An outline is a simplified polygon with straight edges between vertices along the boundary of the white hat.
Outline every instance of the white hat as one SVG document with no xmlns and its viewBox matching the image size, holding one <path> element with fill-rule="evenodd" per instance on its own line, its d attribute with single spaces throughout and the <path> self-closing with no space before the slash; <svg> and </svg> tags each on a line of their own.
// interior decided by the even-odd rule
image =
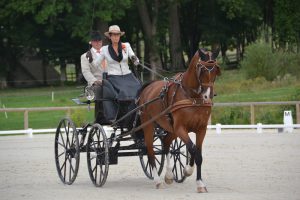
<svg viewBox="0 0 300 200">
<path fill-rule="evenodd" d="M 109 27 L 109 31 L 105 32 L 104 35 L 108 37 L 110 37 L 111 32 L 112 33 L 116 34 L 120 34 L 122 36 L 126 33 L 121 31 L 120 32 L 120 27 L 117 25 L 113 25 Z"/>
</svg>

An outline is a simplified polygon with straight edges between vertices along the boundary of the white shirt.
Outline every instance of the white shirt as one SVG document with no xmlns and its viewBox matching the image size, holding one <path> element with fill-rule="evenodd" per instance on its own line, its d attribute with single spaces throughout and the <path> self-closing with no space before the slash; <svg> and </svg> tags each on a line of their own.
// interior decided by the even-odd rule
<svg viewBox="0 0 300 200">
<path fill-rule="evenodd" d="M 97 56 L 96 57 L 97 59 L 100 55 L 101 49 L 100 49 L 99 53 L 98 50 L 93 47 L 91 48 L 92 50 L 95 54 L 93 54 Z"/>
<path fill-rule="evenodd" d="M 128 58 L 130 58 L 135 55 L 129 43 L 122 43 L 122 49 L 123 59 L 119 62 L 115 60 L 110 56 L 108 48 L 108 45 L 104 46 L 101 48 L 99 56 L 93 61 L 93 64 L 96 66 L 100 67 L 100 65 L 103 59 L 105 59 L 107 63 L 107 67 L 106 65 L 105 70 L 108 74 L 109 75 L 125 75 L 131 73 L 131 70 L 129 69 L 128 62 Z"/>
</svg>

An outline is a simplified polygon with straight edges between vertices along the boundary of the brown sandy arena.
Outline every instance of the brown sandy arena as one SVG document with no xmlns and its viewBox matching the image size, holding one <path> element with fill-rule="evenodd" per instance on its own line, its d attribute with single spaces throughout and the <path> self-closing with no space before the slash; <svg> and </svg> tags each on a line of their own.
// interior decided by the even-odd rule
<svg viewBox="0 0 300 200">
<path fill-rule="evenodd" d="M 76 181 L 71 186 L 62 184 L 57 175 L 54 159 L 54 134 L 42 135 L 35 135 L 31 139 L 26 136 L 12 136 L 0 137 L 0 200 L 33 199 L 70 199 L 74 200 L 93 199 L 111 200 L 116 199 L 147 199 L 151 200 L 170 199 L 174 200 L 179 199 L 191 199 L 211 200 L 218 199 L 243 200 L 270 199 L 274 200 L 283 199 L 287 200 L 300 199 L 300 129 L 290 133 L 276 133 L 276 131 L 266 131 L 262 134 L 257 134 L 255 130 L 251 131 L 225 131 L 219 136 L 213 131 L 209 131 L 204 144 L 204 150 L 203 177 L 209 193 L 205 194 L 196 194 L 195 173 L 182 184 L 174 183 L 162 190 L 154 189 L 154 183 L 144 176 L 138 157 L 127 157 L 119 159 L 119 164 L 110 166 L 108 178 L 106 184 L 101 188 L 94 187 L 89 178 L 86 161 L 86 156 L 82 152 L 79 171 Z"/>
</svg>

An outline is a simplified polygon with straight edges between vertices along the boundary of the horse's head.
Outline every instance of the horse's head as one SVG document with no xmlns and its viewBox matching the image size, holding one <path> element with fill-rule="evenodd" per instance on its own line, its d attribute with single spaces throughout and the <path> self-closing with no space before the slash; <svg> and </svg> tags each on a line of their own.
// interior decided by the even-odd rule
<svg viewBox="0 0 300 200">
<path fill-rule="evenodd" d="M 202 49 L 199 49 L 195 56 L 196 56 L 198 52 L 198 60 L 195 66 L 195 72 L 197 77 L 198 85 L 198 89 L 193 91 L 197 93 L 197 94 L 201 94 L 204 100 L 207 101 L 213 98 L 214 94 L 214 88 L 213 88 L 215 80 L 217 76 L 221 75 L 220 67 L 218 65 L 216 61 L 216 59 L 219 53 L 219 49 L 213 52 L 207 51 L 206 49 L 200 48 Z"/>
</svg>

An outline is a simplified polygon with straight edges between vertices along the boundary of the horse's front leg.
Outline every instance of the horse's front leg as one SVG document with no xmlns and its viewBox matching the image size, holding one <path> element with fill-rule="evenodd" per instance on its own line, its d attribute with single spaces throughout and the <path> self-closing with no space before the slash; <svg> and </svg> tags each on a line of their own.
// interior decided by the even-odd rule
<svg viewBox="0 0 300 200">
<path fill-rule="evenodd" d="M 201 167 L 203 159 L 202 154 L 202 145 L 206 131 L 206 129 L 202 130 L 197 133 L 196 134 L 196 146 L 190 139 L 187 143 L 187 146 L 188 150 L 193 157 L 194 154 L 194 159 L 196 164 L 197 170 L 196 185 L 197 183 L 197 192 L 200 193 L 206 193 L 207 191 L 206 186 L 203 181 L 202 178 L 201 171 Z M 192 167 L 191 163 L 190 161 L 190 164 Z M 192 159 L 191 160 L 192 162 Z"/>
<path fill-rule="evenodd" d="M 174 176 L 172 171 L 173 167 L 171 164 L 171 157 L 170 150 L 170 146 L 174 138 L 174 135 L 171 133 L 169 133 L 165 136 L 164 141 L 164 148 L 166 156 L 166 165 L 165 182 L 167 184 L 172 184 L 174 179 Z"/>
</svg>

